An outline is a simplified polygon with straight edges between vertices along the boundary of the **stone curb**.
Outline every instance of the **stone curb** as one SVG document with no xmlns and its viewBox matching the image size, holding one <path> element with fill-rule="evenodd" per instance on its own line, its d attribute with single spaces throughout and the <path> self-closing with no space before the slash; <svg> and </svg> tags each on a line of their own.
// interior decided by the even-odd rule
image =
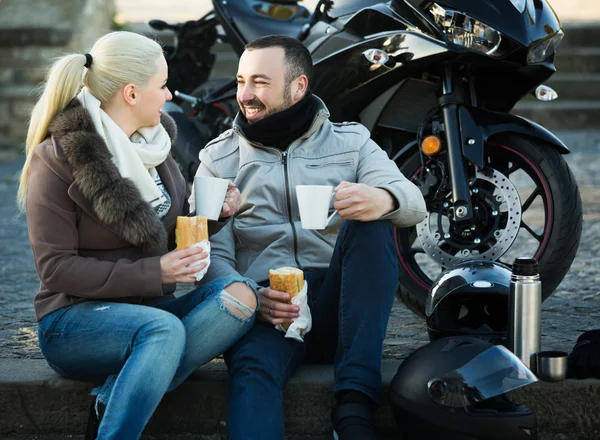
<svg viewBox="0 0 600 440">
<path fill-rule="evenodd" d="M 43 360 L 21 359 L 2 359 L 0 363 L 0 439 L 9 434 L 78 434 L 84 431 L 93 383 L 63 379 L 52 371 Z M 541 438 L 579 440 L 598 439 L 600 435 L 600 380 L 568 380 L 557 383 L 540 382 L 511 393 L 511 399 L 536 410 Z M 175 391 L 166 395 L 145 431 L 151 434 L 209 434 L 224 433 L 225 427 L 227 374 L 223 362 L 216 361 L 200 369 Z M 330 409 L 333 402 L 331 394 L 333 370 L 330 366 L 306 365 L 294 376 L 284 393 L 286 431 L 294 438 L 310 436 L 326 438 L 330 431 Z M 395 426 L 388 400 L 384 400 L 376 415 L 377 424 L 385 436 L 393 435 Z M 394 361 L 383 361 L 383 382 L 386 390 L 400 363 Z"/>
</svg>

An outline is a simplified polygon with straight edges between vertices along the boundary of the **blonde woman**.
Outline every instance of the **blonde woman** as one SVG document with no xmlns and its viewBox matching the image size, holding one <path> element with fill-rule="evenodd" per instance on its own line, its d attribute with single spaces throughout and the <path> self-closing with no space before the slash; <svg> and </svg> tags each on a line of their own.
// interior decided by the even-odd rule
<svg viewBox="0 0 600 440">
<path fill-rule="evenodd" d="M 173 233 L 177 215 L 182 215 L 186 184 L 169 152 L 175 136 L 175 126 L 169 117 L 161 113 L 161 108 L 172 96 L 166 86 L 168 68 L 160 46 L 151 39 L 129 32 L 111 32 L 98 40 L 88 54 L 70 54 L 58 60 L 50 69 L 43 93 L 33 110 L 26 143 L 26 158 L 17 199 L 26 215 L 34 258 L 41 285 L 33 303 L 39 324 L 39 345 L 50 367 L 64 377 L 105 382 L 92 393 L 97 396 L 90 415 L 86 439 L 138 439 L 165 392 L 175 389 L 192 371 L 222 353 L 252 327 L 257 306 L 256 284 L 243 277 L 220 278 L 178 298 L 174 298 L 175 283 L 194 283 L 193 274 L 206 266 L 206 255 L 199 247 L 173 252 Z M 221 211 L 222 220 L 235 214 L 240 204 L 239 190 L 231 184 Z M 226 220 L 208 225 L 211 233 L 219 229 Z"/>
</svg>

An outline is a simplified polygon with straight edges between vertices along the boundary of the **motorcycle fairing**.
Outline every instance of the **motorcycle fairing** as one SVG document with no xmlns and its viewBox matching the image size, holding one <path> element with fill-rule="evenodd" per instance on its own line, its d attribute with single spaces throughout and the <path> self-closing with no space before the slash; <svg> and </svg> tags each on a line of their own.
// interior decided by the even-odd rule
<svg viewBox="0 0 600 440">
<path fill-rule="evenodd" d="M 435 96 L 436 84 L 410 78 L 395 85 L 381 94 L 360 112 L 360 121 L 372 132 L 381 127 L 410 132 L 417 133 L 421 121 L 429 111 L 438 106 Z M 506 133 L 517 133 L 532 138 L 538 139 L 554 147 L 562 154 L 567 154 L 571 151 L 559 138 L 539 124 L 517 115 L 487 110 L 462 104 L 459 108 L 459 117 L 461 129 L 461 143 L 464 156 L 480 168 L 484 166 L 483 145 L 495 135 Z M 400 157 L 410 149 L 416 149 L 418 145 L 414 143 L 408 148 L 403 149 L 395 156 Z M 474 139 L 474 143 L 470 145 L 467 139 Z"/>
<path fill-rule="evenodd" d="M 447 8 L 466 13 L 471 17 L 481 21 L 499 31 L 506 36 L 526 47 L 530 46 L 549 36 L 554 34 L 560 30 L 561 26 L 560 20 L 550 5 L 546 0 L 536 0 L 521 13 L 509 0 L 436 0 L 435 3 Z M 393 0 L 392 3 L 409 3 L 416 8 L 422 11 L 433 2 L 429 0 Z M 522 19 L 524 14 L 527 19 Z"/>
<path fill-rule="evenodd" d="M 218 13 L 221 25 L 225 28 L 226 33 L 232 37 L 228 41 L 236 53 L 240 56 L 244 49 L 245 44 L 258 38 L 264 36 L 278 34 L 293 37 L 297 37 L 300 33 L 304 25 L 308 24 L 309 18 L 296 14 L 288 19 L 282 20 L 263 15 L 252 7 L 266 2 L 262 0 L 229 0 L 225 3 L 218 0 L 213 0 L 213 7 Z M 300 5 L 299 8 L 307 9 Z M 271 3 L 277 5 L 276 1 Z"/>
<path fill-rule="evenodd" d="M 528 137 L 539 139 L 553 146 L 562 154 L 566 154 L 571 153 L 569 149 L 558 137 L 542 126 L 534 122 L 520 116 L 508 113 L 496 112 L 474 107 L 467 106 L 463 106 L 480 130 L 483 136 L 483 141 L 487 141 L 496 134 L 505 133 L 518 133 Z"/>
<path fill-rule="evenodd" d="M 420 60 L 426 58 L 431 62 L 431 57 L 444 54 L 448 51 L 444 44 L 426 35 L 409 32 L 388 32 L 348 45 L 349 40 L 358 38 L 352 33 L 340 32 L 331 37 L 321 45 L 313 55 L 315 62 L 311 89 L 328 104 L 333 121 L 354 120 L 359 110 L 367 105 L 377 96 L 400 81 L 414 67 L 415 71 L 420 68 Z M 371 64 L 363 54 L 370 49 L 378 49 L 387 53 L 390 60 L 385 64 Z M 343 50 L 338 48 L 345 44 Z"/>
<path fill-rule="evenodd" d="M 352 14 L 362 9 L 381 3 L 381 0 L 334 0 L 333 6 L 328 12 L 329 17 L 336 19 L 345 15 Z"/>
</svg>

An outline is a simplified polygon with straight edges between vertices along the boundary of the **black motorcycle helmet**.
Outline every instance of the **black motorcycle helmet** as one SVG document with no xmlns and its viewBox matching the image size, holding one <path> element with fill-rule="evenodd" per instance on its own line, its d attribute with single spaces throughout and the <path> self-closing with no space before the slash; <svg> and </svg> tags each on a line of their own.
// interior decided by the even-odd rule
<svg viewBox="0 0 600 440">
<path fill-rule="evenodd" d="M 496 344 L 506 345 L 508 318 L 509 292 L 511 272 L 508 267 L 500 263 L 484 260 L 471 260 L 460 263 L 450 270 L 443 272 L 433 284 L 426 301 L 426 319 L 429 337 L 431 341 L 444 337 L 455 335 L 466 335 L 482 338 Z"/>
<path fill-rule="evenodd" d="M 506 397 L 506 392 L 538 381 L 520 360 L 504 347 L 495 345 L 481 339 L 465 336 L 457 336 L 439 339 L 418 349 L 403 361 L 390 385 L 389 397 L 393 413 L 403 440 L 537 440 L 537 425 L 535 413 L 527 407 L 515 404 Z"/>
</svg>

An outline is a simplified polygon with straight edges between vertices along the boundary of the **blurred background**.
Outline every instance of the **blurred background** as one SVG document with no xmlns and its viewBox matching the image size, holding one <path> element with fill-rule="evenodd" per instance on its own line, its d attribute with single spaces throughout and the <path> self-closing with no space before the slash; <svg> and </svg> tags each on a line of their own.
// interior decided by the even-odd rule
<svg viewBox="0 0 600 440">
<path fill-rule="evenodd" d="M 151 31 L 144 22 L 154 17 L 173 22 L 198 19 L 212 9 L 212 1 L 205 0 L 0 0 L 0 158 L 11 159 L 21 151 L 25 135 L 28 115 L 37 95 L 35 89 L 44 77 L 45 69 L 53 58 L 65 52 L 78 51 L 83 53 L 97 37 L 110 30 L 123 28 L 145 33 Z M 551 130 L 595 130 L 600 117 L 600 41 L 593 37 L 595 28 L 600 28 L 600 3 L 592 0 L 550 0 L 564 23 L 566 37 L 558 50 L 558 71 L 549 84 L 557 90 L 560 99 L 554 103 L 523 102 L 515 111 L 540 123 Z M 213 72 L 213 76 L 235 73 L 237 58 L 226 44 L 214 47 L 219 62 Z M 318 0 L 306 0 L 299 2 L 312 11 Z M 590 39 L 585 39 L 586 29 L 590 30 Z M 167 33 L 158 38 L 169 39 Z"/>
</svg>

